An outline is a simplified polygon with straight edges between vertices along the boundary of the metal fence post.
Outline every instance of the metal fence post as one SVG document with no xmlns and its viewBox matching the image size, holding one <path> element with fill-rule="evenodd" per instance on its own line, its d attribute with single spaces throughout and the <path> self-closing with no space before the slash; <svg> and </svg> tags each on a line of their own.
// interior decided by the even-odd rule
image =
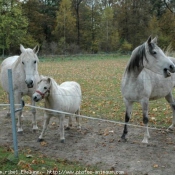
<svg viewBox="0 0 175 175">
<path fill-rule="evenodd" d="M 14 154 L 15 158 L 18 158 L 18 148 L 17 139 L 16 124 L 15 115 L 14 100 L 13 84 L 12 74 L 12 70 L 10 69 L 8 69 L 8 78 L 9 88 L 10 104 L 11 117 L 12 121 L 12 128 L 13 138 Z"/>
</svg>

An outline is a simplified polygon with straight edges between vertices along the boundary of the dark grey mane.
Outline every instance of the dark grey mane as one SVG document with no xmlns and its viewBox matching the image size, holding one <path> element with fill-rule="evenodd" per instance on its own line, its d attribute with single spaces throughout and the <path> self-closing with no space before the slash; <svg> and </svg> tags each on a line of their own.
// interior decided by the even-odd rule
<svg viewBox="0 0 175 175">
<path fill-rule="evenodd" d="M 138 71 L 143 68 L 143 61 L 145 58 L 147 62 L 148 61 L 146 57 L 145 43 L 139 46 L 134 50 L 129 62 L 127 68 L 126 67 L 126 72 L 130 73 L 130 72 L 134 71 Z"/>
</svg>

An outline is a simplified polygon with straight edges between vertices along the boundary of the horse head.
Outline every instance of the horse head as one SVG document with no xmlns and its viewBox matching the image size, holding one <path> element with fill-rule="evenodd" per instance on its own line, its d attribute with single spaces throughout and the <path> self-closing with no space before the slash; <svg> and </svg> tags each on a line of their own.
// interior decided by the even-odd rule
<svg viewBox="0 0 175 175">
<path fill-rule="evenodd" d="M 152 37 L 149 37 L 145 44 L 145 58 L 147 58 L 143 60 L 144 67 L 156 73 L 164 76 L 165 78 L 170 76 L 172 75 L 170 74 L 175 72 L 175 66 L 173 62 L 166 56 L 160 47 L 158 47 L 157 42 L 157 37 L 156 37 L 153 39 L 150 38 Z"/>
<path fill-rule="evenodd" d="M 26 83 L 28 88 L 33 88 L 35 79 L 35 75 L 38 74 L 37 67 L 37 63 L 38 65 L 39 60 L 37 56 L 37 54 L 39 50 L 38 46 L 37 46 L 33 49 L 28 48 L 26 49 L 22 46 L 24 45 L 20 45 L 21 54 L 20 57 L 20 62 L 21 60 L 20 65 L 21 63 L 26 77 L 25 78 L 25 83 Z"/>
</svg>

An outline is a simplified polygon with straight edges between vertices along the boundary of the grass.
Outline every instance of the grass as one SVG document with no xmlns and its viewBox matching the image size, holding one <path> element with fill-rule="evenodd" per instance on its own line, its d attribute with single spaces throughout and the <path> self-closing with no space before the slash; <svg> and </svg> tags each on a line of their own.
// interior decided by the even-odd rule
<svg viewBox="0 0 175 175">
<path fill-rule="evenodd" d="M 54 172 L 57 174 L 64 174 L 60 172 L 62 172 L 69 174 L 76 174 L 74 173 L 80 171 L 82 172 L 86 170 L 87 171 L 93 171 L 93 172 L 98 169 L 95 167 L 85 167 L 79 163 L 77 162 L 72 162 L 65 160 L 47 158 L 46 156 L 41 153 L 32 152 L 30 149 L 26 149 L 20 150 L 20 152 L 19 157 L 15 159 L 13 155 L 13 151 L 10 147 L 4 146 L 5 147 L 0 147 L 0 154 L 1 152 L 0 161 L 0 174 L 35 174 L 40 175 L 53 174 L 50 172 Z M 89 173 L 85 173 L 83 174 L 87 174 Z"/>
<path fill-rule="evenodd" d="M 60 84 L 65 81 L 73 80 L 78 82 L 81 86 L 83 95 L 83 99 L 81 109 L 81 114 L 83 115 L 102 118 L 124 122 L 125 108 L 123 102 L 121 91 L 121 80 L 124 70 L 130 56 L 112 55 L 97 55 L 93 56 L 89 55 L 84 56 L 62 57 L 44 58 L 40 58 L 39 69 L 40 74 L 50 76 L 52 77 Z M 159 127 L 168 127 L 171 123 L 172 117 L 172 113 L 170 107 L 164 99 L 159 100 L 150 102 L 149 111 L 150 120 L 149 125 Z M 135 104 L 133 110 L 132 118 L 131 123 L 135 124 L 142 125 L 142 112 L 140 104 Z M 7 102 L 6 94 L 0 87 L 0 103 Z M 25 102 L 29 103 L 28 97 Z M 42 102 L 37 105 L 42 106 Z"/>
<path fill-rule="evenodd" d="M 90 57 L 92 56 L 80 57 L 68 57 L 64 59 L 55 58 L 51 61 L 46 60 L 42 59 L 39 66 L 39 71 L 44 75 L 48 75 L 53 77 L 59 84 L 65 81 L 72 80 L 79 82 L 82 88 L 83 96 L 83 100 L 81 110 L 81 114 L 83 115 L 102 118 L 124 122 L 125 108 L 123 102 L 121 91 L 121 80 L 124 70 L 130 56 L 112 55 L 99 55 L 101 56 Z M 157 127 L 168 127 L 171 123 L 172 117 L 172 113 L 170 107 L 164 99 L 161 99 L 156 101 L 151 101 L 150 104 L 149 111 L 150 121 L 149 125 Z M 133 113 L 131 123 L 139 125 L 142 125 L 142 112 L 140 104 L 135 104 L 133 109 Z"/>
</svg>

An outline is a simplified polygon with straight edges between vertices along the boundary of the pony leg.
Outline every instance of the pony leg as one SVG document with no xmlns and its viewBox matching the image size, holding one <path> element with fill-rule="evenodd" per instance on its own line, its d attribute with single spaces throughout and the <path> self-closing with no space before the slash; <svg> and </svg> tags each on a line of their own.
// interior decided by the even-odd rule
<svg viewBox="0 0 175 175">
<path fill-rule="evenodd" d="M 72 127 L 72 116 L 70 115 L 68 119 L 69 120 L 68 127 Z"/>
<path fill-rule="evenodd" d="M 175 104 L 172 94 L 172 92 L 170 93 L 166 96 L 165 97 L 165 98 L 170 105 L 172 109 L 173 113 L 173 116 L 172 123 L 167 130 L 168 131 L 173 131 L 175 126 Z"/>
<path fill-rule="evenodd" d="M 127 124 L 129 121 L 131 116 L 132 110 L 132 108 L 133 102 L 129 101 L 125 99 L 124 100 L 126 108 L 125 119 L 125 123 L 123 133 L 121 137 L 123 140 L 126 140 L 126 136 L 128 132 L 128 129 L 127 126 L 128 128 Z"/>
<path fill-rule="evenodd" d="M 50 116 L 45 113 L 44 116 L 45 119 L 44 122 L 42 131 L 38 139 L 39 142 L 43 141 L 43 137 L 48 125 L 50 120 Z"/>
<path fill-rule="evenodd" d="M 38 129 L 38 128 L 36 120 L 36 108 L 32 107 L 31 111 L 32 111 L 33 118 L 32 119 L 33 131 L 39 130 Z M 35 102 L 31 99 L 32 106 L 35 106 Z"/>
<path fill-rule="evenodd" d="M 69 130 L 72 126 L 72 116 L 70 115 L 66 115 L 64 116 L 68 117 L 68 122 L 66 126 L 65 125 L 65 130 Z"/>
<path fill-rule="evenodd" d="M 78 109 L 75 114 L 79 115 L 77 116 L 76 117 L 76 121 L 78 125 L 77 126 L 78 129 L 81 129 L 80 119 L 79 114 L 80 116 L 80 109 Z"/>
<path fill-rule="evenodd" d="M 59 116 L 60 130 L 60 137 L 61 143 L 64 143 L 65 139 L 64 134 L 64 121 L 65 115 L 64 114 L 60 114 Z"/>
<path fill-rule="evenodd" d="M 144 135 L 144 140 L 143 138 L 142 143 L 148 143 L 148 138 L 150 138 L 150 136 L 148 128 L 148 120 L 149 122 L 148 117 L 148 100 L 145 101 L 144 99 L 141 103 L 142 107 L 143 115 L 143 122 L 145 125 L 146 129 Z"/>
</svg>

